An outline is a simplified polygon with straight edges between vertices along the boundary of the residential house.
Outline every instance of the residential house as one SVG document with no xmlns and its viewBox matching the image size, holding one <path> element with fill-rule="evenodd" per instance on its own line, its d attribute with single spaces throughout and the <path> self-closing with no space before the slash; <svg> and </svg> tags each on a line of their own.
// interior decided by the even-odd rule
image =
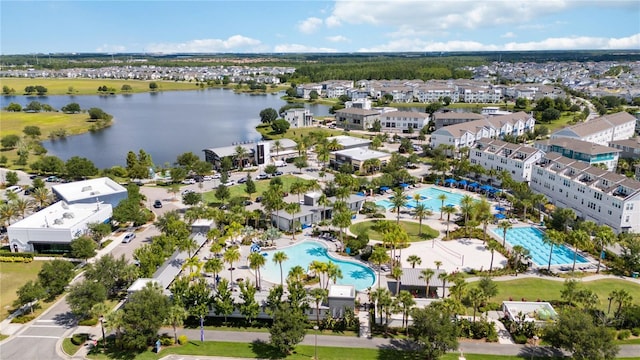
<svg viewBox="0 0 640 360">
<path fill-rule="evenodd" d="M 469 159 L 472 164 L 477 164 L 488 170 L 494 169 L 499 173 L 506 170 L 516 182 L 530 182 L 533 165 L 539 161 L 544 155 L 543 151 L 525 145 L 508 143 L 501 140 L 486 139 L 482 139 L 477 142 L 476 147 L 469 150 Z"/>
<path fill-rule="evenodd" d="M 435 129 L 437 130 L 446 126 L 454 125 L 483 119 L 486 117 L 478 113 L 466 112 L 460 112 L 449 111 L 445 112 L 438 112 L 433 114 Z"/>
<path fill-rule="evenodd" d="M 618 150 L 621 151 L 620 157 L 625 158 L 640 159 L 640 137 L 637 137 L 629 139 L 612 141 L 609 144 L 609 146 Z"/>
<path fill-rule="evenodd" d="M 429 123 L 429 114 L 410 111 L 392 111 L 380 114 L 380 121 L 382 132 L 405 132 L 413 131 L 417 132 Z"/>
<path fill-rule="evenodd" d="M 290 128 L 295 128 L 308 127 L 313 125 L 313 115 L 310 110 L 303 108 L 292 108 L 294 109 L 289 109 L 285 111 L 283 118 L 290 124 Z"/>
<path fill-rule="evenodd" d="M 325 219 L 332 219 L 332 205 L 326 206 L 319 205 L 319 199 L 322 193 L 316 192 L 304 194 L 303 204 L 300 205 L 300 211 L 294 214 L 290 214 L 282 210 L 272 213 L 271 217 L 273 225 L 283 231 L 291 231 L 292 227 L 297 224 L 303 228 L 309 227 Z M 359 212 L 365 200 L 364 196 L 351 194 L 348 198 L 344 200 L 350 210 L 355 213 Z M 334 197 L 330 197 L 329 202 L 334 203 L 338 200 Z"/>
<path fill-rule="evenodd" d="M 380 115 L 378 111 L 355 108 L 344 108 L 346 109 L 337 110 L 335 114 L 336 124 L 339 127 L 348 130 L 367 130 L 371 128 L 376 120 L 379 120 Z"/>
<path fill-rule="evenodd" d="M 539 141 L 535 142 L 535 147 L 547 153 L 553 152 L 562 154 L 564 156 L 573 159 L 589 163 L 591 165 L 597 165 L 601 164 L 609 171 L 615 171 L 619 158 L 619 154 L 621 151 L 613 148 L 572 138 L 551 138 L 553 139 Z"/>
</svg>

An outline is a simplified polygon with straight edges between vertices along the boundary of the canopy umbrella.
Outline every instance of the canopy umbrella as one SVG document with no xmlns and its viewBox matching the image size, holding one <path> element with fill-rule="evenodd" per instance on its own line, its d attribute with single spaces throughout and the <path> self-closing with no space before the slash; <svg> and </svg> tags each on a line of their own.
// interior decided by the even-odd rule
<svg viewBox="0 0 640 360">
<path fill-rule="evenodd" d="M 458 184 L 461 185 L 466 186 L 468 184 L 466 180 L 463 179 L 463 180 L 458 181 Z"/>
<path fill-rule="evenodd" d="M 390 190 L 390 188 L 386 186 L 383 186 L 379 188 L 381 189 L 379 190 L 386 191 Z"/>
<path fill-rule="evenodd" d="M 495 209 L 500 212 L 505 211 L 506 211 L 506 208 L 503 207 L 499 205 L 497 205 L 496 204 Z"/>
<path fill-rule="evenodd" d="M 489 190 L 493 189 L 493 187 L 489 185 L 484 185 L 480 187 L 480 189 L 486 191 L 491 191 Z"/>
<path fill-rule="evenodd" d="M 410 184 L 402 183 L 399 185 L 404 188 L 408 187 L 409 185 Z"/>
<path fill-rule="evenodd" d="M 472 187 L 475 188 L 479 186 L 479 184 L 474 182 L 470 184 L 469 183 L 468 187 Z"/>
<path fill-rule="evenodd" d="M 448 184 L 457 183 L 457 181 L 456 180 L 452 178 L 449 178 L 445 180 L 445 183 Z"/>
<path fill-rule="evenodd" d="M 499 220 L 505 219 L 506 217 L 505 215 L 501 213 L 496 213 L 498 214 L 494 214 L 494 217 Z"/>
</svg>

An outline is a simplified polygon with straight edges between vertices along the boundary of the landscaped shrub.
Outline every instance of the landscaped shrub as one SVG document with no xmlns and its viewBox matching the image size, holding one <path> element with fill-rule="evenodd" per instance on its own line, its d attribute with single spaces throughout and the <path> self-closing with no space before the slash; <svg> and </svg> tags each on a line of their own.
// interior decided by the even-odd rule
<svg viewBox="0 0 640 360">
<path fill-rule="evenodd" d="M 164 336 L 160 339 L 162 347 L 163 346 L 173 346 L 175 343 L 175 339 L 172 337 L 168 336 Z"/>
<path fill-rule="evenodd" d="M 14 263 L 18 263 L 20 262 L 25 263 L 29 263 L 33 261 L 33 257 L 29 257 L 13 256 L 14 257 L 6 256 L 0 256 L 0 262 Z"/>
<path fill-rule="evenodd" d="M 514 336 L 514 342 L 517 344 L 526 344 L 528 339 L 527 338 L 524 334 L 518 334 Z"/>
<path fill-rule="evenodd" d="M 475 339 L 489 338 L 495 336 L 497 340 L 497 334 L 494 324 L 482 318 L 478 319 L 474 322 L 467 319 L 461 319 L 457 322 L 460 329 L 460 333 L 463 337 Z"/>
<path fill-rule="evenodd" d="M 188 337 L 185 335 L 182 335 L 178 336 L 178 343 L 181 345 L 185 345 L 188 341 Z"/>
<path fill-rule="evenodd" d="M 71 337 L 71 341 L 73 345 L 79 346 L 83 344 L 87 341 L 88 337 L 88 334 L 82 333 L 80 334 L 75 334 Z"/>
<path fill-rule="evenodd" d="M 631 335 L 631 331 L 626 329 L 624 330 L 619 331 L 617 336 L 618 340 L 624 340 L 628 339 Z"/>
<path fill-rule="evenodd" d="M 98 319 L 94 318 L 91 318 L 87 319 L 80 320 L 78 324 L 81 326 L 94 326 L 98 323 Z"/>
<path fill-rule="evenodd" d="M 31 315 L 23 315 L 15 317 L 11 321 L 11 323 L 15 323 L 22 324 L 32 321 L 34 318 L 35 320 L 35 316 Z"/>
<path fill-rule="evenodd" d="M 632 335 L 635 336 L 640 336 L 640 328 L 636 327 L 631 330 Z"/>
<path fill-rule="evenodd" d="M 0 251 L 0 256 L 5 257 L 14 257 L 29 258 L 33 259 L 34 255 L 33 253 L 15 252 L 16 253 L 12 252 L 3 250 L 4 251 Z"/>
</svg>

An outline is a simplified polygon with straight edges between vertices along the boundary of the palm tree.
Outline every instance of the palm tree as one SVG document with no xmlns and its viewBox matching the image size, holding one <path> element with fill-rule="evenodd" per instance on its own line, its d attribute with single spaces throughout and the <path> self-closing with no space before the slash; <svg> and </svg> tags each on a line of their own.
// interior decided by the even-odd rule
<svg viewBox="0 0 640 360">
<path fill-rule="evenodd" d="M 518 269 L 521 263 L 522 259 L 525 259 L 529 257 L 529 250 L 520 245 L 514 245 L 512 251 L 513 249 L 514 263 L 515 275 L 516 277 L 518 273 Z"/>
<path fill-rule="evenodd" d="M 465 228 L 469 229 L 468 222 L 470 217 L 473 210 L 474 198 L 469 195 L 464 195 L 460 201 L 460 207 L 462 214 L 463 212 L 464 220 L 464 224 Z M 467 237 L 469 237 L 470 236 L 468 232 L 467 233 Z"/>
<path fill-rule="evenodd" d="M 393 267 L 391 271 L 391 275 L 394 280 L 396 280 L 396 289 L 395 294 L 397 295 L 399 294 L 400 284 L 400 280 L 402 276 L 403 272 L 401 268 L 399 267 Z"/>
<path fill-rule="evenodd" d="M 288 257 L 286 253 L 282 251 L 275 252 L 272 261 L 277 264 L 278 264 L 280 268 L 281 280 L 281 284 L 279 285 L 283 286 L 283 272 L 282 263 L 288 260 Z"/>
<path fill-rule="evenodd" d="M 217 280 L 218 279 L 218 275 L 223 269 L 224 264 L 220 258 L 215 257 L 210 259 L 209 259 L 205 262 L 204 266 L 204 270 L 209 273 L 213 273 L 213 278 Z M 214 281 L 214 284 L 217 284 L 217 281 Z"/>
<path fill-rule="evenodd" d="M 550 249 L 548 262 L 548 266 L 547 270 L 550 271 L 551 263 L 552 262 L 553 248 L 555 246 L 561 245 L 563 242 L 564 235 L 562 232 L 552 229 L 548 229 L 545 233 L 542 241 L 546 244 L 550 246 Z"/>
<path fill-rule="evenodd" d="M 292 194 L 296 194 L 298 197 L 298 202 L 300 202 L 300 196 L 306 192 L 308 187 L 306 183 L 304 181 L 300 180 L 295 180 L 290 186 L 290 191 Z"/>
<path fill-rule="evenodd" d="M 442 297 L 444 300 L 445 296 L 445 290 L 446 282 L 450 279 L 450 275 L 445 272 L 443 272 L 438 274 L 438 280 L 439 278 L 442 282 L 442 290 L 443 292 Z"/>
<path fill-rule="evenodd" d="M 21 198 L 19 198 L 13 201 L 12 200 L 12 204 L 15 209 L 17 214 L 19 214 L 21 219 L 24 219 L 25 215 L 25 214 L 32 206 L 31 201 L 27 199 Z"/>
<path fill-rule="evenodd" d="M 322 206 L 321 221 L 323 221 L 325 220 L 325 216 L 326 208 L 327 206 L 331 205 L 331 201 L 329 199 L 326 195 L 327 194 L 322 193 L 318 199 L 318 204 Z"/>
<path fill-rule="evenodd" d="M 369 259 L 372 262 L 378 266 L 378 287 L 380 287 L 381 269 L 381 265 L 388 262 L 390 259 L 389 255 L 384 247 L 376 247 L 372 253 Z"/>
<path fill-rule="evenodd" d="M 471 289 L 470 289 L 468 293 L 468 298 L 471 303 L 473 307 L 473 322 L 475 322 L 476 318 L 476 312 L 478 307 L 482 304 L 485 299 L 485 296 L 481 289 L 475 287 Z"/>
<path fill-rule="evenodd" d="M 403 290 L 398 294 L 397 299 L 397 304 L 401 307 L 403 318 L 403 326 L 405 326 L 406 334 L 408 337 L 408 330 L 409 326 L 408 321 L 409 313 L 412 307 L 416 303 L 411 293 L 405 290 Z"/>
<path fill-rule="evenodd" d="M 447 205 L 441 209 L 441 212 L 443 212 L 447 214 L 447 222 L 446 235 L 448 238 L 449 233 L 450 219 L 451 215 L 456 213 L 457 210 L 455 206 L 453 206 Z"/>
<path fill-rule="evenodd" d="M 625 305 L 631 302 L 633 298 L 632 297 L 628 292 L 627 290 L 623 289 L 618 289 L 620 290 L 615 290 L 611 292 L 609 297 L 612 298 L 613 301 L 618 304 L 615 314 L 616 319 L 620 314 L 623 307 Z"/>
<path fill-rule="evenodd" d="M 51 195 L 48 188 L 42 187 L 40 188 L 36 188 L 32 195 L 34 199 L 38 204 L 39 208 L 42 208 L 46 206 L 51 200 Z"/>
<path fill-rule="evenodd" d="M 327 268 L 327 287 L 326 285 L 327 289 L 329 284 L 328 285 L 329 280 L 332 280 L 334 285 L 336 284 L 338 278 L 342 280 L 343 276 L 341 268 L 331 261 L 329 261 Z"/>
<path fill-rule="evenodd" d="M 249 255 L 248 259 L 249 263 L 249 268 L 255 271 L 256 281 L 256 286 L 259 290 L 261 287 L 261 277 L 260 273 L 261 271 L 261 267 L 265 266 L 266 261 L 264 256 L 258 252 L 254 252 Z"/>
<path fill-rule="evenodd" d="M 328 264 L 324 262 L 318 260 L 314 260 L 309 266 L 309 271 L 315 273 L 317 277 L 318 276 L 321 288 L 324 284 L 323 278 L 323 275 L 327 273 L 328 268 Z"/>
<path fill-rule="evenodd" d="M 434 262 L 435 267 L 436 265 L 436 270 L 439 270 L 440 266 L 442 266 L 442 261 L 436 260 Z"/>
<path fill-rule="evenodd" d="M 425 295 L 426 298 L 429 298 L 429 287 L 430 281 L 435 272 L 434 270 L 427 268 L 428 269 L 423 269 L 420 273 L 419 279 L 423 280 L 426 282 Z"/>
<path fill-rule="evenodd" d="M 287 278 L 298 282 L 302 281 L 303 277 L 305 276 L 306 272 L 304 268 L 298 265 L 296 265 L 291 268 L 288 273 Z"/>
<path fill-rule="evenodd" d="M 574 230 L 570 233 L 568 238 L 569 242 L 574 248 L 574 257 L 573 261 L 572 272 L 574 272 L 577 258 L 578 247 L 587 245 L 589 243 L 590 237 L 586 231 L 578 229 L 580 230 Z"/>
<path fill-rule="evenodd" d="M 414 218 L 418 218 L 419 220 L 419 236 L 422 236 L 422 224 L 423 218 L 433 215 L 432 211 L 423 203 L 418 203 L 414 210 L 415 211 L 414 216 Z"/>
<path fill-rule="evenodd" d="M 336 151 L 342 149 L 343 147 L 338 141 L 338 140 L 334 138 L 326 145 L 326 148 L 330 151 Z"/>
<path fill-rule="evenodd" d="M 184 321 L 189 315 L 186 309 L 182 305 L 178 304 L 174 304 L 174 305 L 170 307 L 165 320 L 165 324 L 172 326 L 174 331 L 174 340 L 176 344 L 178 344 L 177 327 L 181 327 L 183 325 Z"/>
<path fill-rule="evenodd" d="M 0 218 L 2 222 L 2 224 L 10 225 L 11 224 L 11 220 L 16 216 L 16 212 L 15 208 L 12 204 L 8 203 L 4 204 L 0 204 Z"/>
<path fill-rule="evenodd" d="M 441 210 L 440 219 L 442 222 L 443 218 L 443 209 L 445 208 L 444 204 L 447 199 L 447 198 L 446 194 L 443 193 L 439 195 L 438 194 L 437 199 L 441 201 Z"/>
<path fill-rule="evenodd" d="M 276 152 L 276 157 L 278 157 L 279 153 L 283 148 L 283 147 L 280 140 L 275 140 L 273 144 L 274 148 L 274 149 Z"/>
<path fill-rule="evenodd" d="M 314 299 L 316 306 L 316 312 L 317 322 L 318 326 L 320 324 L 320 320 L 319 316 L 320 310 L 319 306 L 324 302 L 327 300 L 328 295 L 328 291 L 324 289 L 320 288 L 313 288 L 310 292 L 311 297 Z"/>
<path fill-rule="evenodd" d="M 486 243 L 487 233 L 488 224 L 492 221 L 493 217 L 491 213 L 491 204 L 485 199 L 487 198 L 482 198 L 481 200 L 474 203 L 473 210 L 473 217 L 483 225 L 483 242 Z"/>
<path fill-rule="evenodd" d="M 502 229 L 503 233 L 503 239 L 502 246 L 505 247 L 507 231 L 513 227 L 510 221 L 504 220 L 499 223 L 498 226 L 499 229 Z"/>
<path fill-rule="evenodd" d="M 190 237 L 184 237 L 177 241 L 178 242 L 177 246 L 179 251 L 187 251 L 188 253 L 188 257 L 191 258 L 192 256 L 192 252 L 198 249 L 198 245 L 194 239 Z"/>
<path fill-rule="evenodd" d="M 595 235 L 595 238 L 598 242 L 600 246 L 599 249 L 598 264 L 596 273 L 599 273 L 600 269 L 601 261 L 605 246 L 610 245 L 614 243 L 616 239 L 615 233 L 613 232 L 611 228 L 605 225 L 602 225 L 597 228 Z"/>
<path fill-rule="evenodd" d="M 405 206 L 406 206 L 407 202 L 407 200 L 404 195 L 402 189 L 403 188 L 397 187 L 399 188 L 394 189 L 393 196 L 391 199 L 392 206 L 396 209 L 397 217 L 397 223 L 399 224 L 400 213 L 400 209 Z"/>
<path fill-rule="evenodd" d="M 299 203 L 288 203 L 285 207 L 285 211 L 292 216 L 291 222 L 290 229 L 292 233 L 292 239 L 295 240 L 295 237 L 296 229 L 294 225 L 295 219 L 294 215 L 298 213 L 299 213 L 301 208 Z"/>
<path fill-rule="evenodd" d="M 203 264 L 202 264 L 197 256 L 193 256 L 195 257 L 190 257 L 185 260 L 183 264 L 182 269 L 188 268 L 189 270 L 189 276 L 190 278 L 197 277 Z M 195 276 L 193 271 L 194 267 L 196 269 Z"/>
<path fill-rule="evenodd" d="M 234 158 L 238 164 L 238 168 L 243 171 L 244 165 L 244 161 L 246 157 L 247 159 L 248 153 L 248 152 L 243 146 L 239 145 L 237 145 L 234 150 L 235 152 Z"/>
<path fill-rule="evenodd" d="M 226 250 L 223 256 L 223 260 L 227 263 L 229 263 L 230 269 L 229 267 L 230 273 L 230 282 L 233 282 L 233 263 L 234 263 L 240 260 L 241 255 L 239 251 L 236 247 L 233 247 Z"/>
<path fill-rule="evenodd" d="M 489 272 L 492 273 L 492 269 L 494 258 L 494 253 L 496 249 L 497 251 L 499 244 L 496 242 L 491 240 L 487 243 L 486 247 L 491 253 L 491 259 Z"/>
<path fill-rule="evenodd" d="M 420 265 L 422 261 L 420 257 L 417 255 L 413 254 L 413 255 L 408 256 L 407 261 L 409 263 L 412 265 L 412 269 L 413 267 L 414 269 L 416 264 Z"/>
</svg>

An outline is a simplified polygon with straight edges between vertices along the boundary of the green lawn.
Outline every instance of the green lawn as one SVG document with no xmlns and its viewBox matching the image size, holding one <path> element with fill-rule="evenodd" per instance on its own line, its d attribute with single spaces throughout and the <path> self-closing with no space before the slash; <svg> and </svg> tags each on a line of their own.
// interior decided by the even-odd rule
<svg viewBox="0 0 640 360">
<path fill-rule="evenodd" d="M 10 314 L 9 311 L 14 309 L 12 304 L 17 299 L 16 290 L 30 280 L 35 280 L 44 262 L 40 261 L 33 261 L 30 263 L 0 263 L 0 319 L 4 319 Z"/>
<path fill-rule="evenodd" d="M 499 292 L 497 296 L 491 299 L 491 301 L 500 303 L 511 298 L 515 301 L 519 301 L 523 298 L 529 301 L 536 301 L 539 299 L 543 301 L 561 301 L 560 294 L 563 286 L 563 282 L 539 279 L 528 278 L 509 281 L 499 281 L 497 282 Z M 607 311 L 608 303 L 607 299 L 611 291 L 618 289 L 626 289 L 633 298 L 633 302 L 636 303 L 640 301 L 640 285 L 632 283 L 627 281 L 614 279 L 581 282 L 580 286 L 593 291 L 598 297 L 600 301 L 600 309 Z"/>
<path fill-rule="evenodd" d="M 62 346 L 65 353 L 71 356 L 73 356 L 80 348 L 84 344 L 77 345 L 73 344 L 71 340 L 71 338 L 65 338 L 64 340 L 63 338 Z"/>
<path fill-rule="evenodd" d="M 429 239 L 436 237 L 440 234 L 438 231 L 424 224 L 422 226 L 422 236 L 419 235 L 419 224 L 414 222 L 400 221 L 400 225 L 408 234 L 411 242 L 423 241 Z M 350 231 L 356 235 L 365 230 L 368 232 L 370 239 L 375 240 L 382 240 L 382 235 L 370 228 L 379 220 L 373 220 L 358 223 L 351 226 Z"/>
<path fill-rule="evenodd" d="M 171 354 L 212 356 L 230 356 L 244 358 L 259 358 L 266 359 L 279 357 L 268 344 L 257 342 L 253 343 L 215 342 L 208 341 L 203 343 L 192 341 L 186 345 L 166 348 L 158 354 L 148 351 L 136 355 L 117 353 L 105 354 L 90 354 L 89 359 L 128 359 L 145 360 L 158 359 Z M 357 359 L 366 360 L 370 359 L 385 360 L 403 360 L 416 359 L 410 353 L 392 348 L 385 349 L 345 348 L 317 346 L 318 359 L 329 360 Z M 295 360 L 309 359 L 314 357 L 315 346 L 298 345 L 293 354 L 285 358 Z M 520 360 L 525 358 L 518 356 L 506 356 L 471 354 L 464 354 L 468 360 Z M 459 353 L 450 353 L 441 358 L 445 360 L 458 360 Z"/>
<path fill-rule="evenodd" d="M 36 113 L 14 112 L 2 111 L 0 115 L 2 119 L 2 128 L 3 136 L 13 134 L 23 136 L 22 132 L 25 126 L 36 126 L 40 128 L 42 134 L 42 138 L 46 139 L 51 131 L 61 129 L 65 129 L 68 135 L 75 135 L 87 132 L 94 123 L 86 121 L 90 119 L 88 114 L 67 114 L 59 112 L 46 112 Z"/>
<path fill-rule="evenodd" d="M 32 86 L 41 85 L 48 89 L 47 95 L 63 95 L 68 94 L 69 87 L 73 87 L 75 95 L 98 95 L 97 88 L 104 85 L 108 87 L 116 89 L 116 94 L 121 94 L 120 88 L 125 84 L 130 85 L 132 89 L 129 93 L 149 92 L 149 83 L 152 81 L 129 80 L 91 79 L 48 79 L 1 78 L 2 86 L 7 86 L 16 90 L 16 95 L 22 95 L 26 86 Z M 198 89 L 194 82 L 155 81 L 161 91 L 178 90 L 194 90 Z"/>
<path fill-rule="evenodd" d="M 251 176 L 254 178 L 254 182 L 256 185 L 256 193 L 252 194 L 251 198 L 254 199 L 268 189 L 270 180 L 255 180 L 256 175 L 254 172 Z M 245 184 L 238 184 L 230 187 L 230 198 L 240 196 L 246 197 L 249 195 L 245 192 L 246 186 Z M 284 191 L 288 192 L 292 183 L 293 183 L 297 180 L 302 180 L 301 178 L 291 175 L 284 175 L 280 176 L 281 181 L 282 180 Z M 215 190 L 203 193 L 203 199 L 205 203 L 218 203 L 219 201 L 215 196 Z"/>
<path fill-rule="evenodd" d="M 255 128 L 265 139 L 276 140 L 286 138 L 291 139 L 297 142 L 300 142 L 302 138 L 308 136 L 312 133 L 320 133 L 327 137 L 342 135 L 347 135 L 366 139 L 370 139 L 372 136 L 356 133 L 349 132 L 339 129 L 330 129 L 326 128 L 310 127 L 290 129 L 283 134 L 275 134 L 269 125 L 260 125 Z"/>
</svg>

